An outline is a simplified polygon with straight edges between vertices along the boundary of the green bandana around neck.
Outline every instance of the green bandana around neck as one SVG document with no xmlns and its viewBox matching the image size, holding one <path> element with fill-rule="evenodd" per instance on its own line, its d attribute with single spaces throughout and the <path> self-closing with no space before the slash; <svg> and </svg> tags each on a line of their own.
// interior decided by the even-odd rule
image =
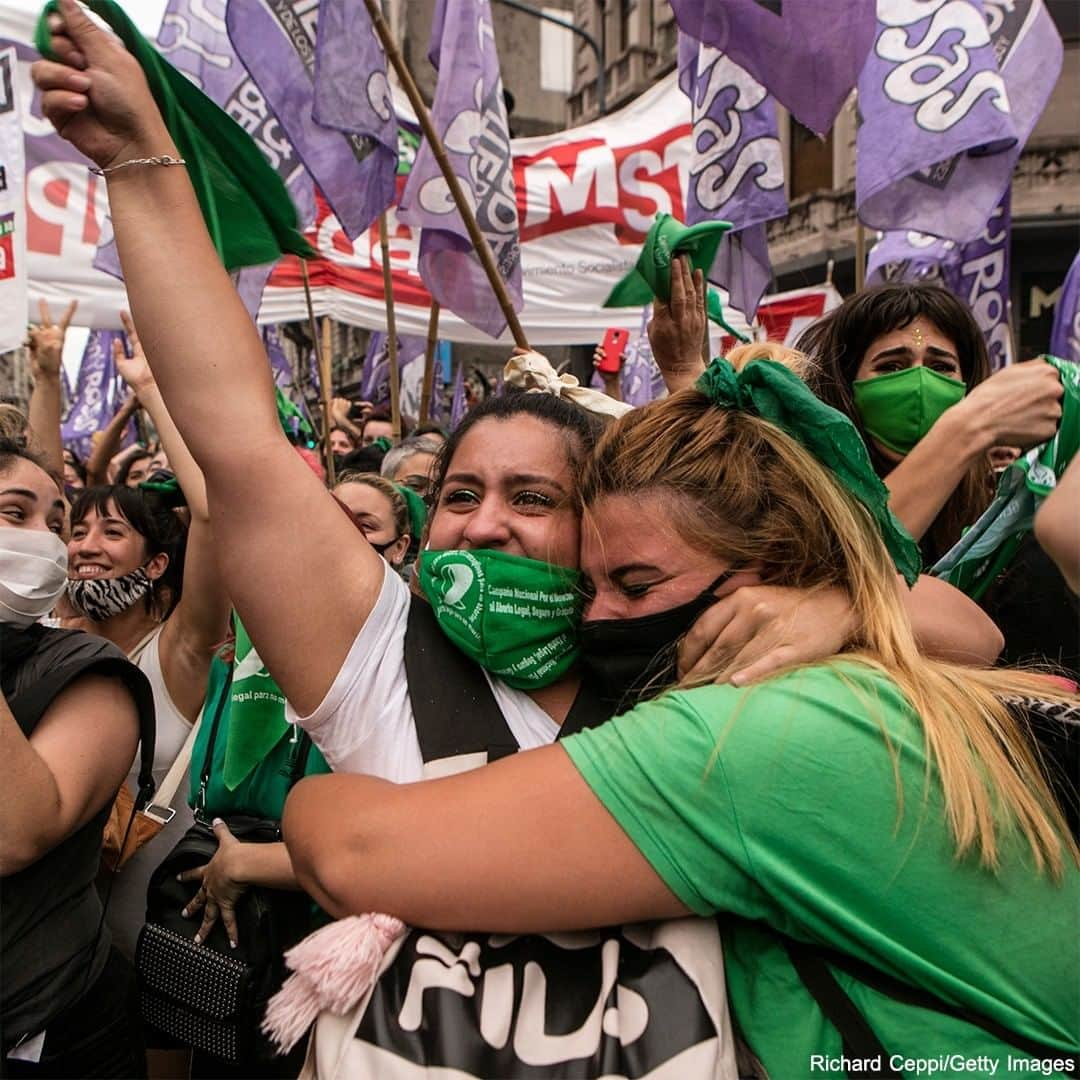
<svg viewBox="0 0 1080 1080">
<path fill-rule="evenodd" d="M 964 383 L 921 365 L 895 372 L 857 381 L 853 385 L 854 404 L 867 433 L 889 450 L 906 455 L 927 434 L 943 413 L 963 399 L 967 391 Z"/>
<path fill-rule="evenodd" d="M 863 438 L 847 416 L 819 400 L 799 377 L 781 364 L 767 359 L 752 360 L 738 373 L 724 358 L 716 358 L 695 384 L 712 402 L 722 407 L 751 413 L 776 425 L 797 441 L 833 475 L 834 479 L 866 508 L 876 522 L 894 564 L 909 586 L 914 585 L 921 568 L 921 558 L 917 544 L 894 516 L 888 506 L 889 491 L 874 471 Z"/>
<path fill-rule="evenodd" d="M 580 650 L 578 632 L 582 599 L 579 571 L 493 550 L 422 551 L 418 564 L 420 584 L 444 633 L 463 652 L 490 673 L 516 689 L 532 690 L 551 685 L 567 673 L 577 660 Z"/>
<path fill-rule="evenodd" d="M 693 270 L 700 270 L 707 276 L 715 259 L 724 234 L 733 227 L 729 222 L 717 220 L 702 222 L 692 226 L 686 226 L 670 215 L 662 212 L 657 217 L 646 236 L 636 265 L 613 289 L 603 306 L 608 307 L 644 306 L 656 298 L 666 303 L 671 299 L 671 264 L 677 256 L 687 256 Z M 707 317 L 742 342 L 748 340 L 724 320 L 719 294 L 710 288 L 707 295 Z"/>
<path fill-rule="evenodd" d="M 211 239 L 227 270 L 275 262 L 284 252 L 308 258 L 316 254 L 298 230 L 297 214 L 286 187 L 247 132 L 195 86 L 193 82 L 165 60 L 114 0 L 83 0 L 88 8 L 106 22 L 141 66 L 170 135 L 185 162 Z M 58 60 L 51 50 L 47 17 L 58 10 L 57 0 L 48 0 L 35 28 L 35 48 L 47 59 Z"/>
<path fill-rule="evenodd" d="M 233 791 L 264 761 L 283 736 L 290 732 L 291 726 L 285 718 L 286 698 L 263 664 L 238 617 L 235 622 L 236 637 L 229 705 L 229 723 L 223 773 L 226 789 Z"/>
</svg>

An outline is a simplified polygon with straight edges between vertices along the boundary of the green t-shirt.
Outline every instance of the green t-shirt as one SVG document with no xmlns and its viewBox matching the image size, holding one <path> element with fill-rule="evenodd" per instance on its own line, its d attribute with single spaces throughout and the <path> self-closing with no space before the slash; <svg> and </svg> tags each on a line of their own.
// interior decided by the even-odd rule
<svg viewBox="0 0 1080 1080">
<path fill-rule="evenodd" d="M 769 925 L 794 938 L 835 948 L 1000 1023 L 1005 1028 L 1073 1056 L 1080 1048 L 1080 872 L 1070 864 L 1063 885 L 1035 873 L 1023 837 L 1003 829 L 998 874 L 979 868 L 977 854 L 957 861 L 935 773 L 926 792 L 922 726 L 892 681 L 852 662 L 804 668 L 747 689 L 719 686 L 672 693 L 562 743 L 583 778 L 672 891 L 688 908 L 701 915 L 724 912 Z M 731 1007 L 747 1041 L 776 1079 L 836 1075 L 841 1041 L 799 980 L 780 942 L 766 930 L 735 921 L 725 929 L 725 962 Z M 988 1075 L 998 1061 L 997 1075 L 1019 1074 L 1028 1056 L 961 1020 L 899 1003 L 834 971 L 905 1077 L 937 1058 L 935 1076 Z M 894 766 L 882 731 L 888 731 L 903 786 L 903 812 L 899 819 Z"/>
<path fill-rule="evenodd" d="M 280 736 L 259 764 L 231 791 L 225 782 L 225 765 L 229 736 L 231 701 L 226 701 L 223 707 L 207 789 L 206 813 L 207 817 L 241 814 L 280 821 L 290 785 L 298 745 L 292 727 Z M 229 665 L 216 657 L 211 666 L 202 721 L 192 752 L 189 802 L 192 807 L 196 806 L 201 775 L 209 742 L 215 707 L 226 687 Z M 304 776 L 331 772 L 330 768 L 317 748 L 309 743 L 304 770 Z M 284 697 L 277 692 L 280 699 L 280 718 L 284 717 Z M 266 685 L 276 691 L 276 685 L 267 678 Z"/>
</svg>

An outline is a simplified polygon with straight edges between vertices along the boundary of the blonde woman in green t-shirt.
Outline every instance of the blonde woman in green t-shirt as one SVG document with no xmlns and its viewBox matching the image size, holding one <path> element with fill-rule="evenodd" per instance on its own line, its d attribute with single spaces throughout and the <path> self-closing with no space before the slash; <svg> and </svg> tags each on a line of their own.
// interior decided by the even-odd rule
<svg viewBox="0 0 1080 1080">
<path fill-rule="evenodd" d="M 381 910 L 434 929 L 541 932 L 700 914 L 721 914 L 731 1006 L 743 1033 L 772 1076 L 785 1079 L 860 1068 L 841 1059 L 841 1040 L 797 975 L 780 936 L 844 953 L 981 1021 L 897 1001 L 842 972 L 837 977 L 888 1053 L 894 1073 L 953 1075 L 1032 1061 L 1016 1040 L 1068 1059 L 1080 1049 L 1076 919 L 1080 906 L 1079 854 L 1028 743 L 1002 698 L 1040 698 L 1075 704 L 1036 674 L 963 668 L 919 655 L 896 583 L 896 567 L 912 576 L 911 540 L 896 524 L 850 423 L 816 401 L 780 366 L 757 360 L 738 374 L 719 360 L 698 386 L 623 417 L 605 434 L 584 481 L 583 566 L 592 588 L 585 627 L 620 619 L 656 627 L 731 570 L 810 590 L 840 585 L 850 593 L 858 624 L 857 643 L 824 663 L 794 666 L 749 688 L 724 684 L 724 658 L 693 687 L 680 687 L 601 726 L 548 747 L 453 778 L 402 786 L 352 775 L 302 781 L 286 806 L 285 835 L 298 877 L 326 909 L 339 915 Z"/>
</svg>

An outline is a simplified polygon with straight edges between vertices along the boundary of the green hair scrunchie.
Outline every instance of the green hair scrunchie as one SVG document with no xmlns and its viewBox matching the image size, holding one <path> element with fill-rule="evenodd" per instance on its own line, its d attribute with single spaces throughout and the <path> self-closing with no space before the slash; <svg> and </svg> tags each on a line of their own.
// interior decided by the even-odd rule
<svg viewBox="0 0 1080 1080">
<path fill-rule="evenodd" d="M 696 383 L 697 389 L 719 406 L 753 414 L 776 425 L 800 444 L 853 496 L 867 509 L 875 521 L 894 564 L 910 587 L 914 584 L 921 570 L 921 557 L 918 545 L 889 509 L 889 490 L 873 469 L 866 446 L 851 420 L 842 413 L 820 401 L 800 378 L 782 364 L 764 358 L 751 361 L 738 373 L 726 359 L 716 358 Z"/>
</svg>

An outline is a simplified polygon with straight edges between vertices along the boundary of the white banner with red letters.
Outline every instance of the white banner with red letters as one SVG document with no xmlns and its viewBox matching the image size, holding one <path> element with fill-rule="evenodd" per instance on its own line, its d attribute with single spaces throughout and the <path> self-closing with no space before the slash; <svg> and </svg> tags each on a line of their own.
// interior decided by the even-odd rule
<svg viewBox="0 0 1080 1080">
<path fill-rule="evenodd" d="M 23 143 L 20 104 L 17 91 L 15 49 L 0 47 L 0 353 L 20 346 L 26 335 L 25 315 L 27 308 L 28 285 L 26 247 L 26 217 L 25 213 Z"/>
</svg>

